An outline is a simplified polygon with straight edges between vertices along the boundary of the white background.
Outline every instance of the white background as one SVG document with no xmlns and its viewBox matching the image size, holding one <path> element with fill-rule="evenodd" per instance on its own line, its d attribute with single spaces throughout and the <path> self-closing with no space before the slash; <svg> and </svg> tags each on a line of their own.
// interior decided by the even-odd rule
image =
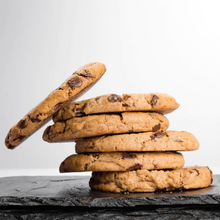
<svg viewBox="0 0 220 220">
<path fill-rule="evenodd" d="M 45 126 L 14 150 L 8 150 L 3 143 L 8 130 L 52 91 L 56 88 L 79 67 L 90 62 L 101 62 L 106 65 L 107 71 L 101 80 L 88 92 L 80 99 L 85 99 L 104 94 L 113 93 L 119 94 L 128 93 L 143 93 L 158 92 L 170 94 L 180 103 L 179 109 L 167 116 L 170 122 L 170 130 L 188 131 L 194 134 L 200 142 L 200 149 L 192 152 L 183 152 L 187 166 L 192 165 L 200 165 L 209 166 L 215 174 L 220 173 L 220 143 L 220 118 L 219 114 L 220 104 L 220 6 L 219 1 L 154 1 L 136 1 L 107 1 L 97 0 L 60 1 L 0 0 L 0 53 L 1 125 L 0 176 L 21 175 L 59 175 L 58 168 L 60 164 L 66 157 L 75 152 L 73 143 L 64 143 L 50 144 L 43 141 L 42 136 Z"/>
</svg>

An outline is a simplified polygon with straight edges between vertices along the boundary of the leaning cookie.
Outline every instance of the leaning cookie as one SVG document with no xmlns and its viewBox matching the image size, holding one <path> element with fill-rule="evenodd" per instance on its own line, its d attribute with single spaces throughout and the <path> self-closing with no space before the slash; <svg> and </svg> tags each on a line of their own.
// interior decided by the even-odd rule
<svg viewBox="0 0 220 220">
<path fill-rule="evenodd" d="M 188 132 L 184 131 L 179 132 L 177 131 L 158 131 L 156 132 L 133 133 L 129 134 L 109 135 L 96 137 L 77 139 L 75 147 L 77 153 L 102 152 L 127 151 L 188 151 L 197 150 L 199 147 L 199 143 L 195 136 Z"/>
<path fill-rule="evenodd" d="M 104 73 L 106 69 L 105 65 L 101 63 L 90 63 L 80 68 L 75 72 L 57 89 L 52 92 L 38 105 L 33 109 L 26 115 L 14 126 L 10 130 L 5 140 L 5 144 L 9 149 L 13 149 L 16 147 L 26 139 L 51 118 L 54 113 L 67 104 L 72 101 L 75 100 L 83 94 L 92 86 L 97 82 Z"/>
<path fill-rule="evenodd" d="M 99 172 L 108 171 L 127 171 L 143 169 L 147 170 L 156 169 L 171 169 L 180 168 L 184 166 L 184 159 L 181 153 L 173 152 L 149 152 L 139 153 L 135 152 L 131 153 L 125 152 L 113 152 L 109 153 L 100 153 L 82 154 L 72 155 L 68 157 L 61 163 L 60 168 L 60 173 L 67 172 L 71 172 L 94 171 Z"/>
<path fill-rule="evenodd" d="M 119 95 L 113 94 L 105 95 L 90 99 L 77 102 L 73 102 L 69 104 L 63 108 L 58 111 L 53 117 L 54 122 L 65 120 L 69 119 L 73 117 L 101 113 L 110 113 L 132 111 L 153 111 L 158 112 L 164 114 L 169 113 L 177 109 L 179 105 L 173 97 L 169 95 L 160 93 L 153 93 L 149 94 L 127 94 Z"/>
<path fill-rule="evenodd" d="M 92 189 L 97 190 L 111 192 L 118 192 L 116 193 L 125 192 L 152 192 L 160 190 L 169 191 L 178 190 L 182 190 L 195 189 L 207 187 L 212 183 L 213 179 L 213 175 L 211 170 L 207 167 L 200 167 L 196 166 L 194 167 L 190 167 L 172 170 L 150 170 L 152 171 L 145 170 L 141 170 L 126 172 L 93 172 L 89 184 Z"/>
<path fill-rule="evenodd" d="M 126 112 L 119 114 L 110 114 L 92 115 L 81 117 L 77 117 L 64 121 L 57 122 L 53 125 L 48 127 L 44 132 L 43 139 L 48 142 L 57 142 L 70 141 L 79 138 L 98 136 L 108 134 L 128 133 L 135 132 L 141 132 L 152 131 L 167 130 L 169 123 L 168 119 L 160 113 L 148 112 Z"/>
</svg>

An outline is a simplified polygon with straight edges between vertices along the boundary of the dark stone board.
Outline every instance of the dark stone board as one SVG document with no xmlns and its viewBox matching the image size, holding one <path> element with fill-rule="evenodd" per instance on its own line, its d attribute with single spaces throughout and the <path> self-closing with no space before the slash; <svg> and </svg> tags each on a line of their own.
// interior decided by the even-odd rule
<svg viewBox="0 0 220 220">
<path fill-rule="evenodd" d="M 133 219 L 138 219 L 159 220 L 163 219 L 168 220 L 174 219 L 175 220 L 186 220 L 193 219 L 191 220 L 206 219 L 220 219 L 220 207 L 217 205 L 200 205 L 194 206 L 147 206 L 125 207 L 115 207 L 103 208 L 97 207 L 93 208 L 83 207 L 49 207 L 45 206 L 35 207 L 18 207 L 11 209 L 4 207 L 4 211 L 0 209 L 0 219 L 13 220 L 45 219 L 52 220 L 58 220 L 83 219 L 81 220 L 90 219 L 101 220 L 110 219 L 115 220 L 126 219 L 124 220 Z"/>
<path fill-rule="evenodd" d="M 215 175 L 213 183 L 210 187 L 202 189 L 183 191 L 164 192 L 150 193 L 137 193 L 123 194 L 94 191 L 90 189 L 88 183 L 90 177 L 86 176 L 34 176 L 10 177 L 0 178 L 0 207 L 14 207 L 21 206 L 26 207 L 43 206 L 52 207 L 50 206 L 63 207 L 112 207 L 123 207 L 148 206 L 155 206 L 164 205 L 168 206 L 173 205 L 220 205 L 220 175 Z"/>
</svg>

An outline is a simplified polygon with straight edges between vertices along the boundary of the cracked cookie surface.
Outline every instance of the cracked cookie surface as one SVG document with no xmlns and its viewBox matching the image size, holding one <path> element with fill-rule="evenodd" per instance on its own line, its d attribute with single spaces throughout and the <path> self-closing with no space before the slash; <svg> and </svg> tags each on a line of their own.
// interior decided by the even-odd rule
<svg viewBox="0 0 220 220">
<path fill-rule="evenodd" d="M 92 86 L 99 80 L 106 70 L 105 64 L 100 63 L 90 63 L 80 68 L 75 72 L 57 89 L 52 92 L 39 104 L 26 115 L 14 126 L 10 130 L 7 135 L 5 140 L 5 144 L 9 149 L 13 149 L 21 143 L 26 139 L 49 120 L 51 119 L 52 115 L 62 107 L 81 96 L 83 94 Z"/>
<path fill-rule="evenodd" d="M 128 151 L 186 151 L 197 150 L 199 147 L 199 143 L 197 139 L 191 133 L 184 131 L 179 132 L 177 131 L 159 131 L 155 132 L 147 132 L 141 133 L 127 134 L 109 135 L 96 137 L 77 139 L 75 147 L 77 153 L 100 152 Z"/>
<path fill-rule="evenodd" d="M 72 118 L 72 117 L 88 115 L 90 114 L 119 112 L 134 111 L 153 111 L 158 112 L 164 114 L 169 113 L 173 111 L 179 107 L 179 105 L 173 97 L 169 95 L 160 93 L 151 93 L 147 94 L 125 94 L 121 95 L 111 94 L 101 96 L 90 99 L 77 102 L 73 102 L 69 104 L 63 108 L 58 111 L 53 117 L 54 122 L 65 120 Z"/>
<path fill-rule="evenodd" d="M 50 142 L 57 142 L 68 141 L 80 138 L 98 136 L 108 134 L 126 133 L 139 132 L 152 131 L 167 130 L 169 123 L 168 119 L 160 113 L 148 112 L 126 112 L 119 114 L 110 114 L 92 115 L 81 117 L 77 117 L 64 121 L 57 122 L 53 125 L 48 127 L 44 132 L 43 137 L 44 140 Z"/>
<path fill-rule="evenodd" d="M 145 170 L 141 170 L 126 172 L 93 172 L 89 184 L 92 189 L 97 190 L 111 192 L 118 192 L 116 193 L 125 192 L 153 192 L 159 190 L 170 191 L 177 190 L 181 190 L 194 189 L 208 187 L 212 183 L 213 179 L 213 175 L 211 170 L 207 167 L 200 167 L 196 166 L 194 167 L 189 167 L 172 170 L 150 170 L 152 171 Z"/>
<path fill-rule="evenodd" d="M 127 171 L 143 169 L 171 169 L 180 168 L 184 166 L 184 159 L 181 153 L 173 152 L 147 152 L 143 153 L 131 152 L 133 153 L 127 152 L 114 152 L 110 153 L 100 153 L 82 154 L 72 155 L 68 157 L 61 163 L 60 168 L 60 173 L 67 172 L 71 172 L 94 171 Z"/>
</svg>

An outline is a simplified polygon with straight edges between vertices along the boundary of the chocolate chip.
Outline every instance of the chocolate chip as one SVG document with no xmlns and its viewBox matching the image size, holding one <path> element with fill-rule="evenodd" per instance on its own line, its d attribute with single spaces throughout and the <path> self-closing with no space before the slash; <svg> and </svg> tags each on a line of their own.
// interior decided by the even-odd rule
<svg viewBox="0 0 220 220">
<path fill-rule="evenodd" d="M 193 171 L 189 170 L 189 173 L 193 173 Z"/>
<path fill-rule="evenodd" d="M 122 106 L 124 107 L 128 107 L 130 105 L 123 103 Z"/>
<path fill-rule="evenodd" d="M 64 90 L 60 87 L 59 87 L 55 90 Z"/>
<path fill-rule="evenodd" d="M 182 142 L 184 141 L 177 139 L 179 140 L 175 140 L 175 142 Z"/>
<path fill-rule="evenodd" d="M 72 111 L 75 112 L 76 115 L 81 115 L 79 116 L 84 115 L 85 115 L 85 112 L 83 111 L 85 108 L 87 104 L 86 102 L 82 107 L 73 109 Z"/>
<path fill-rule="evenodd" d="M 84 70 L 84 73 L 80 73 L 79 75 L 84 77 L 95 78 L 94 76 L 90 74 L 88 70 Z"/>
<path fill-rule="evenodd" d="M 48 136 L 49 135 L 51 128 L 51 126 L 50 126 L 46 128 L 45 132 Z"/>
<path fill-rule="evenodd" d="M 83 111 L 87 105 L 87 103 L 85 103 L 80 109 L 80 111 Z"/>
<path fill-rule="evenodd" d="M 18 126 L 22 129 L 26 127 L 27 127 L 27 126 L 26 122 L 27 118 L 23 120 L 21 120 L 18 124 Z"/>
<path fill-rule="evenodd" d="M 157 169 L 158 167 L 158 165 L 156 164 L 154 164 L 154 169 Z"/>
<path fill-rule="evenodd" d="M 83 109 L 81 108 L 77 108 L 75 109 L 76 113 L 81 113 Z M 74 109 L 73 110 L 74 112 Z"/>
<path fill-rule="evenodd" d="M 55 111 L 59 109 L 63 104 L 63 102 L 60 102 L 53 107 L 53 108 Z"/>
<path fill-rule="evenodd" d="M 20 139 L 18 140 L 23 140 L 21 139 L 25 138 L 25 136 L 19 135 L 18 135 L 12 140 L 14 141 Z"/>
<path fill-rule="evenodd" d="M 83 112 L 75 112 L 75 116 L 84 116 L 87 115 Z"/>
<path fill-rule="evenodd" d="M 151 140 L 155 140 L 156 138 L 160 138 L 166 135 L 164 132 L 156 132 L 158 133 L 154 133 L 154 134 L 150 136 Z"/>
<path fill-rule="evenodd" d="M 153 96 L 150 102 L 151 106 L 155 106 L 157 102 L 157 100 L 160 98 L 156 95 L 153 95 Z"/>
<path fill-rule="evenodd" d="M 208 170 L 209 169 L 211 177 L 211 184 L 213 181 L 213 175 L 211 174 L 213 174 L 211 169 L 210 171 L 210 169 L 207 165 Z"/>
<path fill-rule="evenodd" d="M 13 149 L 15 147 L 10 144 L 8 147 L 9 149 Z"/>
<path fill-rule="evenodd" d="M 152 129 L 153 133 L 154 132 L 158 131 L 161 127 L 161 126 L 160 122 L 159 124 L 154 126 Z"/>
<path fill-rule="evenodd" d="M 134 154 L 129 153 L 127 152 L 123 152 L 122 160 L 123 159 L 129 159 L 136 158 L 138 157 Z"/>
<path fill-rule="evenodd" d="M 120 96 L 115 94 L 111 94 L 108 98 L 108 101 L 111 102 L 121 102 L 122 100 Z"/>
<path fill-rule="evenodd" d="M 67 82 L 67 83 L 71 89 L 74 89 L 76 87 L 80 87 L 82 84 L 82 80 L 80 78 L 76 77 L 71 79 Z"/>
<path fill-rule="evenodd" d="M 124 95 L 123 98 L 126 102 L 131 96 L 127 95 Z"/>
<path fill-rule="evenodd" d="M 84 171 L 87 171 L 89 164 L 88 163 L 84 165 Z"/>
<path fill-rule="evenodd" d="M 33 123 L 37 123 L 41 122 L 41 120 L 37 118 L 30 118 Z"/>
<path fill-rule="evenodd" d="M 30 120 L 34 123 L 38 123 L 42 121 L 37 117 L 41 116 L 39 114 L 34 117 L 36 118 L 30 118 Z"/>
<path fill-rule="evenodd" d="M 126 169 L 126 171 L 129 171 L 142 169 L 143 165 L 142 165 L 138 163 L 136 164 L 135 164 L 132 166 Z"/>
<path fill-rule="evenodd" d="M 200 174 L 198 170 L 196 169 L 192 169 L 196 171 L 198 175 Z"/>
</svg>

